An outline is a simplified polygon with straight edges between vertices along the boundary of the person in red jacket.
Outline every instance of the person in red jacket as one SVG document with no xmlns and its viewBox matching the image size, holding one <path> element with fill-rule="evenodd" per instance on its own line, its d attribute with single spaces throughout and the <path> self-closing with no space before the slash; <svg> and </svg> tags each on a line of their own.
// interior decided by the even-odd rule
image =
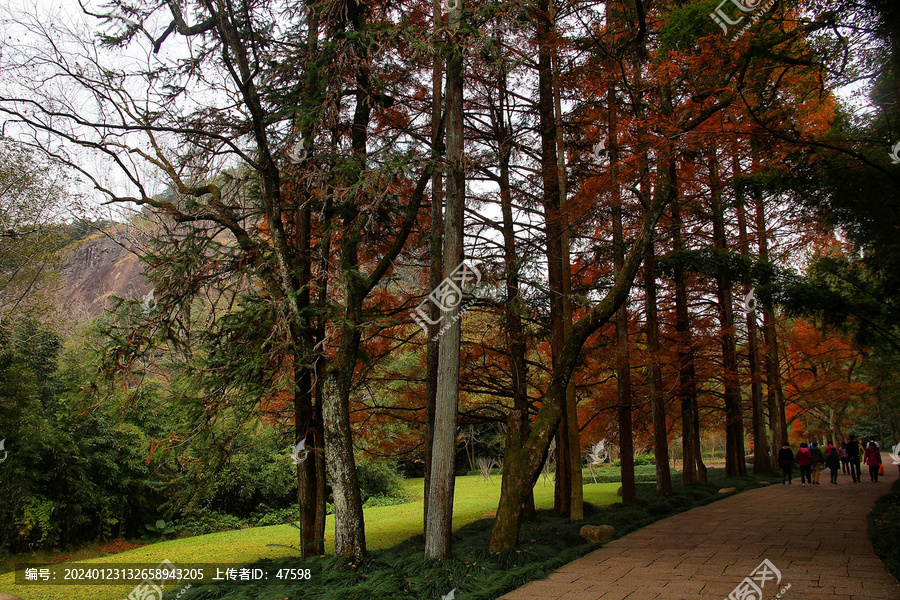
<svg viewBox="0 0 900 600">
<path fill-rule="evenodd" d="M 797 460 L 800 471 L 802 486 L 806 486 L 807 484 L 812 485 L 811 472 L 812 474 L 812 456 L 809 450 L 806 442 L 801 443 L 800 448 L 797 453 Z"/>
<path fill-rule="evenodd" d="M 878 483 L 879 468 L 882 463 L 880 452 L 876 444 L 870 441 L 869 445 L 865 451 L 863 459 L 865 464 L 869 466 L 870 478 L 873 483 Z"/>
</svg>

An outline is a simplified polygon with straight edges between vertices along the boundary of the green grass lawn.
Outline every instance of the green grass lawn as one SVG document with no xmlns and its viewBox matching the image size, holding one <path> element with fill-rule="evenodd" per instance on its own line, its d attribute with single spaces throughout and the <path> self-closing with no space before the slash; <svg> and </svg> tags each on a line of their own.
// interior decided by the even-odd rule
<svg viewBox="0 0 900 600">
<path fill-rule="evenodd" d="M 299 532 L 288 524 L 232 531 L 156 543 L 117 554 L 90 559 L 84 562 L 105 563 L 158 563 L 165 559 L 177 563 L 249 563 L 260 559 L 296 556 L 295 552 L 287 548 L 266 546 L 270 544 L 297 545 Z M 413 479 L 406 482 L 407 489 L 416 500 L 398 506 L 365 508 L 367 547 L 372 550 L 389 548 L 410 537 L 422 533 L 423 493 L 424 479 Z M 454 507 L 454 529 L 491 516 L 496 509 L 500 492 L 500 476 L 495 474 L 492 482 L 484 483 L 479 476 L 457 477 Z M 14 573 L 0 574 L 0 591 L 18 595 L 27 600 L 123 600 L 131 590 L 131 586 L 19 586 L 14 584 Z M 618 502 L 616 492 L 620 483 L 592 483 L 588 474 L 584 488 L 585 501 L 600 506 Z M 553 480 L 541 478 L 535 488 L 535 500 L 537 508 L 550 508 L 553 503 Z M 326 528 L 326 545 L 330 551 L 333 547 L 333 522 L 329 516 Z"/>
</svg>

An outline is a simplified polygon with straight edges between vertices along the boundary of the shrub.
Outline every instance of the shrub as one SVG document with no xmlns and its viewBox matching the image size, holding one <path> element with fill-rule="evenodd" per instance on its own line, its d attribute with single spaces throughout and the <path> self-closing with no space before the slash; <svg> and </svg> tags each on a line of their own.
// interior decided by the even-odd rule
<svg viewBox="0 0 900 600">
<path fill-rule="evenodd" d="M 174 528 L 179 537 L 195 536 L 234 530 L 247 525 L 245 521 L 233 515 L 218 513 L 207 509 L 193 510 L 189 515 L 180 519 L 178 523 Z"/>
<path fill-rule="evenodd" d="M 362 498 L 365 503 L 371 497 L 391 498 L 405 498 L 407 495 L 403 487 L 403 480 L 393 464 L 386 461 L 362 463 L 357 468 L 359 484 L 362 492 Z"/>
<path fill-rule="evenodd" d="M 891 491 L 878 499 L 868 517 L 868 526 L 869 536 L 876 553 L 881 559 L 890 573 L 896 578 L 900 579 L 900 546 L 897 542 L 900 538 L 900 481 L 896 481 L 891 487 Z"/>
<path fill-rule="evenodd" d="M 195 472 L 196 480 L 188 479 L 188 483 L 176 492 L 186 506 L 201 507 L 212 513 L 231 514 L 241 519 L 252 520 L 253 513 L 263 506 L 270 510 L 287 508 L 297 501 L 296 468 L 277 431 L 272 427 L 257 429 L 248 429 L 236 437 L 228 458 L 217 472 L 207 468 Z M 214 459 L 207 457 L 198 464 L 207 464 Z M 190 509 L 185 512 L 190 517 Z"/>
<path fill-rule="evenodd" d="M 634 458 L 634 465 L 636 466 L 655 465 L 655 456 L 652 452 L 636 455 Z M 615 466 L 621 466 L 621 459 L 617 459 L 611 463 Z"/>
</svg>

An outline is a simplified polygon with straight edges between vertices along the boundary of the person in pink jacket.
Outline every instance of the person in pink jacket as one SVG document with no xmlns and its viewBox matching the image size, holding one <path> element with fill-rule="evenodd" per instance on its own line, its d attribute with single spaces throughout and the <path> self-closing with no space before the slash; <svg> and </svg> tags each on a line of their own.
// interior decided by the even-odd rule
<svg viewBox="0 0 900 600">
<path fill-rule="evenodd" d="M 869 471 L 871 480 L 874 484 L 878 482 L 879 468 L 882 463 L 880 452 L 876 444 L 871 441 L 865 451 L 863 458 L 865 464 L 869 466 Z"/>
<path fill-rule="evenodd" d="M 800 443 L 800 448 L 797 453 L 797 460 L 800 471 L 802 486 L 806 486 L 807 484 L 812 485 L 812 480 L 811 476 L 812 472 L 812 456 L 809 450 L 806 442 Z"/>
</svg>

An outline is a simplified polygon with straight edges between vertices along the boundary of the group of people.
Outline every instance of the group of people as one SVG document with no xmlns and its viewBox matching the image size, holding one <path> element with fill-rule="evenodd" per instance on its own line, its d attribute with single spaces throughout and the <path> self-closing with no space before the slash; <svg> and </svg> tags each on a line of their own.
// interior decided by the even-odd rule
<svg viewBox="0 0 900 600">
<path fill-rule="evenodd" d="M 823 463 L 830 471 L 832 485 L 837 483 L 838 471 L 842 469 L 845 474 L 849 472 L 854 483 L 861 482 L 861 462 L 868 466 L 871 481 L 877 484 L 879 475 L 883 471 L 882 460 L 878 444 L 871 439 L 863 451 L 863 444 L 851 434 L 848 441 L 841 444 L 840 448 L 835 447 L 830 440 L 826 446 L 824 454 L 816 441 L 809 444 L 802 442 L 795 456 L 789 445 L 784 445 L 777 456 L 783 475 L 782 484 L 792 485 L 793 469 L 795 461 L 799 466 L 802 485 L 819 485 L 819 478 Z"/>
</svg>

